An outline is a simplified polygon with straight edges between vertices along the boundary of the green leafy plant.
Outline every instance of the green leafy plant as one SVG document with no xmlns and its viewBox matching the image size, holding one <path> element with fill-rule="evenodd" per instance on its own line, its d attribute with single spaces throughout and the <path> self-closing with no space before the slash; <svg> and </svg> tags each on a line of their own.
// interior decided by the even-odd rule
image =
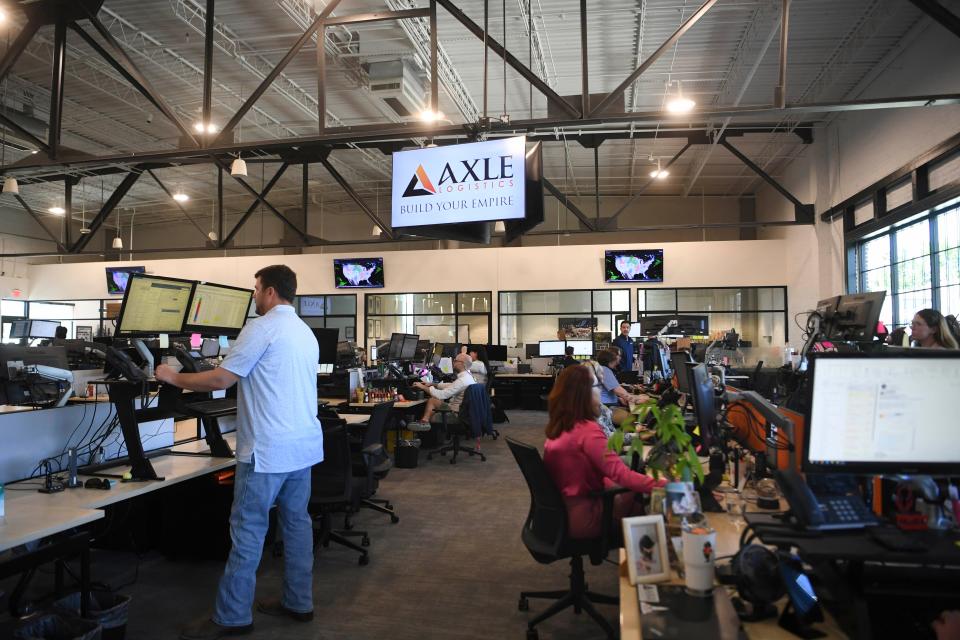
<svg viewBox="0 0 960 640">
<path fill-rule="evenodd" d="M 653 426 L 656 436 L 656 443 L 651 446 L 646 462 L 648 468 L 654 478 L 665 477 L 671 482 L 679 481 L 690 482 L 695 476 L 702 484 L 704 476 L 703 469 L 692 442 L 692 436 L 687 432 L 682 412 L 678 406 L 670 404 L 662 408 L 658 407 L 656 400 L 652 399 L 632 409 L 632 420 L 624 421 L 608 439 L 609 448 L 616 451 L 622 450 L 624 439 L 624 427 L 635 428 L 635 425 L 645 420 L 648 414 L 653 416 Z M 643 445 L 638 437 L 634 437 L 630 445 L 630 452 L 636 451 L 642 455 Z"/>
</svg>

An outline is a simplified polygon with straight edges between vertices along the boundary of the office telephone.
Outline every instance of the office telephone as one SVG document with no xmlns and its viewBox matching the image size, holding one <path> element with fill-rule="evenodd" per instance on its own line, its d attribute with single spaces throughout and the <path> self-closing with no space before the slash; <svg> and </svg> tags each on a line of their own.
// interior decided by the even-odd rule
<svg viewBox="0 0 960 640">
<path fill-rule="evenodd" d="M 147 381 L 147 375 L 139 368 L 134 363 L 128 354 L 123 351 L 113 347 L 108 347 L 106 353 L 106 359 L 108 367 L 115 372 L 121 375 L 131 382 L 143 382 Z"/>
<path fill-rule="evenodd" d="M 822 496 L 818 499 L 799 473 L 791 469 L 775 471 L 775 477 L 785 498 L 790 506 L 790 510 L 798 526 L 805 529 L 820 530 L 858 529 L 879 524 L 879 520 L 867 507 L 860 495 L 834 495 Z"/>
</svg>

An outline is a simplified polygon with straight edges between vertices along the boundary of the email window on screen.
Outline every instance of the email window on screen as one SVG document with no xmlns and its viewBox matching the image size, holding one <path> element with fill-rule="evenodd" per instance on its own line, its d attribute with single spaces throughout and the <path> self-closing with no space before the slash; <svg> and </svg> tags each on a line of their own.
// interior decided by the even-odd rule
<svg viewBox="0 0 960 640">
<path fill-rule="evenodd" d="M 960 460 L 960 450 L 953 426 L 960 411 L 960 372 L 954 361 L 884 359 L 880 361 L 838 360 L 818 363 L 814 391 L 815 400 L 811 428 L 810 459 L 824 461 L 864 462 L 890 460 L 895 461 L 936 462 Z"/>
</svg>

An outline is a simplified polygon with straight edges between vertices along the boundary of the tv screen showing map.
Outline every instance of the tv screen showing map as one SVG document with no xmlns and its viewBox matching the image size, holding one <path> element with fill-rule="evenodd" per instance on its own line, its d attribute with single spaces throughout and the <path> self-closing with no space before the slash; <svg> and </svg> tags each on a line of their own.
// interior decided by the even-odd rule
<svg viewBox="0 0 960 640">
<path fill-rule="evenodd" d="M 383 257 L 370 258 L 334 259 L 335 288 L 384 288 L 384 276 Z"/>
<path fill-rule="evenodd" d="M 664 278 L 663 261 L 663 249 L 641 249 L 639 250 L 609 250 L 605 251 L 604 272 L 606 283 L 634 282 L 663 282 Z"/>
</svg>

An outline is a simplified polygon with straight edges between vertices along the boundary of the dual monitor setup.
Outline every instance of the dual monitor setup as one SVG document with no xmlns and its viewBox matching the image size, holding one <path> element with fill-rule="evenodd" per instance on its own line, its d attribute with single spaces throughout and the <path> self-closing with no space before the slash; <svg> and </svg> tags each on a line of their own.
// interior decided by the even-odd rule
<svg viewBox="0 0 960 640">
<path fill-rule="evenodd" d="M 573 347 L 573 357 L 592 357 L 594 353 L 594 344 L 592 340 L 550 340 L 546 341 L 541 341 L 536 345 L 537 349 L 536 357 L 564 357 L 567 347 Z"/>
<path fill-rule="evenodd" d="M 52 339 L 56 337 L 56 329 L 60 326 L 60 322 L 51 320 L 20 320 L 11 322 L 10 339 Z"/>
</svg>

